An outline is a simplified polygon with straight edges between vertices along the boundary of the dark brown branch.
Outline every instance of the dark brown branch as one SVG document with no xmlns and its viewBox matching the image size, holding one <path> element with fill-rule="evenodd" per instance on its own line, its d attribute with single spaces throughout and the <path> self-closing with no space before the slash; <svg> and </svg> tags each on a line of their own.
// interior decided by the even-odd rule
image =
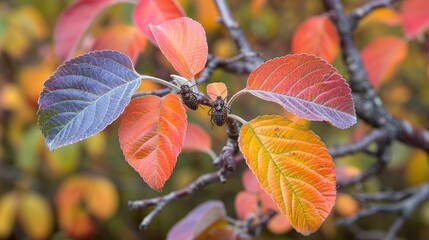
<svg viewBox="0 0 429 240">
<path fill-rule="evenodd" d="M 371 143 L 378 141 L 385 138 L 385 131 L 382 129 L 375 129 L 368 134 L 363 136 L 362 138 L 356 141 L 343 145 L 331 147 L 329 148 L 329 152 L 332 157 L 338 157 L 346 155 L 353 153 L 357 153 L 357 152 L 366 150 Z"/>
<path fill-rule="evenodd" d="M 407 198 L 401 201 L 395 203 L 389 204 L 376 204 L 372 205 L 365 210 L 363 210 L 351 217 L 343 219 L 339 219 L 336 224 L 343 225 L 347 225 L 355 222 L 363 218 L 379 213 L 393 213 L 400 214 L 401 217 L 407 217 L 414 212 L 415 209 L 424 201 L 429 197 L 429 183 L 425 183 L 427 184 L 417 187 L 413 188 L 413 194 Z"/>
<path fill-rule="evenodd" d="M 366 179 L 379 173 L 384 169 L 391 157 L 391 149 L 390 145 L 379 143 L 378 148 L 376 155 L 377 155 L 377 159 L 376 163 L 371 166 L 362 173 L 361 174 L 347 180 L 348 181 L 337 182 L 337 186 L 342 187 L 344 187 L 363 182 Z"/>
<path fill-rule="evenodd" d="M 142 230 L 146 229 L 156 215 L 169 203 L 175 200 L 180 199 L 193 194 L 206 186 L 216 182 L 220 182 L 221 169 L 219 171 L 202 175 L 186 187 L 163 196 L 155 198 L 136 201 L 128 201 L 128 208 L 132 210 L 140 208 L 145 208 L 151 206 L 156 206 L 142 221 L 140 225 L 140 229 Z"/>
</svg>

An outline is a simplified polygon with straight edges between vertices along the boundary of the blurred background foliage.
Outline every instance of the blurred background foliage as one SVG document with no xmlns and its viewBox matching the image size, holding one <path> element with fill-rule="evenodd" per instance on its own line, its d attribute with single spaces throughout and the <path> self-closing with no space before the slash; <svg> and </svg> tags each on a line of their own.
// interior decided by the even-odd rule
<svg viewBox="0 0 429 240">
<path fill-rule="evenodd" d="M 131 211 L 127 210 L 127 201 L 155 197 L 161 194 L 150 189 L 126 162 L 118 144 L 118 120 L 102 132 L 84 141 L 50 152 L 44 145 L 44 139 L 36 124 L 37 100 L 43 84 L 60 64 L 55 55 L 52 36 L 58 14 L 73 1 L 3 0 L 0 4 L 0 238 L 67 239 L 81 237 L 89 237 L 107 239 L 163 239 L 170 228 L 197 204 L 210 199 L 220 199 L 225 203 L 229 215 L 235 217 L 233 205 L 235 195 L 242 189 L 239 175 L 245 167 L 242 163 L 237 172 L 224 184 L 209 186 L 192 197 L 177 201 L 166 207 L 154 220 L 145 232 L 138 231 L 138 225 L 148 210 Z M 241 25 L 256 52 L 261 52 L 265 60 L 291 53 L 291 40 L 296 27 L 308 17 L 323 14 L 325 10 L 321 1 L 243 0 L 229 2 L 235 17 Z M 429 128 L 429 84 L 425 61 L 417 41 L 408 41 L 408 53 L 404 59 L 381 85 L 378 90 L 387 108 L 395 115 L 422 127 Z M 373 178 L 361 185 L 348 189 L 339 189 L 340 192 L 352 192 L 361 189 L 374 192 L 383 189 L 397 190 L 429 181 L 428 155 L 397 143 L 393 150 L 393 160 L 386 171 L 378 178 Z M 210 53 L 223 57 L 233 57 L 237 52 L 234 44 L 221 24 L 217 23 L 217 11 L 210 0 L 179 0 L 189 17 L 201 22 L 207 32 Z M 336 228 L 333 217 L 353 215 L 361 207 L 347 193 L 339 194 L 334 212 L 318 232 L 307 238 L 292 231 L 282 235 L 273 235 L 264 229 L 259 239 L 317 239 L 346 239 L 352 236 L 348 228 Z M 176 168 L 163 190 L 164 194 L 183 187 L 203 173 L 216 170 L 205 153 L 183 152 L 179 156 Z M 84 37 L 78 54 L 89 50 L 96 38 L 117 24 L 132 25 L 132 4 L 119 4 L 103 12 Z M 360 23 L 355 34 L 356 40 L 360 49 L 377 37 L 389 35 L 404 38 L 401 25 L 395 23 L 395 16 L 391 13 L 381 13 Z M 138 57 L 136 68 L 138 72 L 167 79 L 175 71 L 156 47 L 148 43 Z M 349 130 L 339 130 L 325 123 L 311 123 L 310 127 L 319 134 L 328 146 L 344 143 L 363 135 L 369 128 L 361 122 Z M 288 114 L 276 105 L 246 96 L 237 101 L 232 107 L 232 111 L 247 120 L 262 114 Z M 401 232 L 412 232 L 410 239 L 429 239 L 429 200 L 406 224 Z M 189 121 L 199 124 L 209 132 L 213 139 L 215 153 L 224 145 L 226 135 L 223 127 L 211 127 L 207 108 L 188 113 Z M 339 177 L 351 177 L 372 164 L 374 160 L 362 153 L 336 160 Z M 246 76 L 236 76 L 217 69 L 209 82 L 221 81 L 227 84 L 230 96 L 245 86 Z M 361 227 L 371 229 L 385 229 L 394 221 L 388 216 L 367 218 Z M 347 79 L 347 75 L 339 52 L 333 63 Z M 363 1 L 344 1 L 347 12 L 359 5 Z M 155 84 L 145 81 L 139 89 L 143 90 L 160 88 Z M 120 34 L 120 30 L 112 30 L 111 37 Z M 199 89 L 205 91 L 204 83 Z"/>
</svg>

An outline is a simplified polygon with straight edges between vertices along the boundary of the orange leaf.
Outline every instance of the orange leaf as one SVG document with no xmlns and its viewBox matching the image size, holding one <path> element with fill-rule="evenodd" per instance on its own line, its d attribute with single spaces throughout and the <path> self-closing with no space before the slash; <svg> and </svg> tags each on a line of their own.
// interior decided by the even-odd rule
<svg viewBox="0 0 429 240">
<path fill-rule="evenodd" d="M 102 220 L 109 218 L 116 212 L 118 200 L 117 192 L 113 185 L 108 179 L 100 177 L 81 175 L 69 178 L 61 185 L 57 191 L 55 202 L 56 203 L 60 228 L 66 231 L 72 236 L 76 238 L 83 238 L 91 236 L 95 230 L 94 222 L 92 218 L 95 217 Z"/>
<path fill-rule="evenodd" d="M 319 137 L 307 128 L 298 125 L 280 116 L 262 116 L 254 119 L 243 126 L 240 132 L 239 145 L 249 167 L 254 173 L 262 187 L 272 198 L 283 214 L 287 216 L 293 227 L 299 232 L 306 235 L 316 231 L 328 216 L 335 202 L 336 190 L 335 166 L 327 149 Z"/>
<path fill-rule="evenodd" d="M 339 193 L 337 196 L 335 207 L 336 212 L 342 216 L 346 217 L 350 217 L 354 215 L 358 212 L 359 208 L 359 204 L 353 197 L 348 194 L 343 193 Z"/>
<path fill-rule="evenodd" d="M 183 10 L 178 3 L 174 0 L 140 0 L 134 8 L 133 17 L 135 23 L 152 43 L 156 43 L 155 39 L 152 33 L 149 24 L 156 25 L 172 19 L 186 16 Z"/>
<path fill-rule="evenodd" d="M 401 24 L 402 22 L 401 16 L 394 10 L 390 8 L 379 8 L 377 9 L 376 9 L 366 16 L 360 21 L 359 22 L 359 27 L 365 26 L 373 22 L 379 22 L 385 24 L 389 26 L 396 26 Z"/>
<path fill-rule="evenodd" d="M 292 226 L 289 221 L 285 216 L 281 214 L 277 214 L 268 222 L 267 227 L 272 233 L 278 234 L 282 234 L 288 232 L 292 227 Z"/>
<path fill-rule="evenodd" d="M 145 96 L 133 99 L 124 112 L 122 121 L 119 130 L 119 139 L 121 147 L 127 161 L 140 175 L 149 186 L 159 192 L 170 176 L 176 163 L 177 157 L 181 150 L 184 142 L 187 121 L 185 111 L 179 98 L 176 94 L 169 94 L 162 98 L 155 96 Z"/>
<path fill-rule="evenodd" d="M 331 21 L 328 16 L 316 16 L 308 19 L 299 25 L 296 30 L 293 36 L 292 43 L 292 53 L 309 53 L 314 54 L 321 57 L 327 61 L 332 62 L 337 54 L 339 49 L 339 39 L 334 25 Z"/>
<path fill-rule="evenodd" d="M 147 41 L 143 34 L 136 28 L 132 26 L 124 25 L 114 25 L 109 28 L 98 37 L 92 46 L 92 50 L 101 50 L 105 49 L 116 50 L 124 53 L 130 57 L 133 61 L 135 63 L 140 52 L 143 51 L 147 44 Z"/>
<path fill-rule="evenodd" d="M 378 88 L 383 81 L 391 77 L 400 64 L 407 55 L 408 49 L 406 41 L 400 38 L 391 36 L 377 38 L 368 44 L 362 49 L 361 54 L 365 67 L 368 72 L 368 76 L 370 81 L 375 88 Z"/>
<path fill-rule="evenodd" d="M 215 1 L 207 1 L 196 0 L 192 1 L 194 2 L 196 10 L 196 20 L 201 23 L 204 28 L 205 28 L 207 32 L 210 32 L 221 26 L 218 22 L 219 14 L 216 6 L 214 2 Z"/>
<path fill-rule="evenodd" d="M 160 49 L 164 55 L 169 61 L 180 75 L 189 80 L 191 79 L 203 69 L 207 60 L 208 52 L 208 47 L 205 32 L 201 24 L 187 17 L 179 18 L 168 21 L 156 26 L 151 25 L 150 27 L 153 34 Z"/>
<path fill-rule="evenodd" d="M 425 0 L 407 0 L 403 2 L 400 12 L 403 20 L 404 26 L 404 30 L 406 34 L 407 38 L 413 38 L 422 32 L 428 27 L 429 23 L 429 1 Z"/>
<path fill-rule="evenodd" d="M 184 142 L 183 149 L 194 150 L 206 152 L 207 151 L 211 151 L 212 143 L 211 139 L 205 130 L 199 126 L 195 124 L 190 123 L 187 128 L 185 141 Z"/>
<path fill-rule="evenodd" d="M 207 93 L 212 100 L 215 101 L 218 95 L 222 97 L 222 99 L 226 99 L 227 95 L 228 95 L 227 88 L 225 84 L 221 82 L 214 82 L 216 83 L 211 83 L 207 85 Z"/>
</svg>

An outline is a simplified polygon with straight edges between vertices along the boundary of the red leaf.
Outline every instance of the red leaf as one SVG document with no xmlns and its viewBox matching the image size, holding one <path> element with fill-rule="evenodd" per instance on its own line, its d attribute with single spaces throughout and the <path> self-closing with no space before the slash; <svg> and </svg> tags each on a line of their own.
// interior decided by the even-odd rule
<svg viewBox="0 0 429 240">
<path fill-rule="evenodd" d="M 181 150 L 184 142 L 187 121 L 185 111 L 179 98 L 176 94 L 169 94 L 162 98 L 151 95 L 133 99 L 124 112 L 122 121 L 119 130 L 119 141 L 127 161 L 140 175 L 149 186 L 158 191 L 160 191 L 166 181 L 170 176 L 175 165 L 177 157 Z"/>
<path fill-rule="evenodd" d="M 184 218 L 173 226 L 173 227 L 169 232 L 167 236 L 167 240 L 181 240 L 194 239 L 203 232 L 218 221 L 225 219 L 226 213 L 223 203 L 219 201 L 208 201 L 202 204 L 201 204 L 193 210 Z"/>
<path fill-rule="evenodd" d="M 221 82 L 214 82 L 216 83 L 211 83 L 207 85 L 207 93 L 212 100 L 215 101 L 218 95 L 222 97 L 222 99 L 226 99 L 227 95 L 228 95 L 227 88 L 225 84 Z"/>
<path fill-rule="evenodd" d="M 156 26 L 151 25 L 151 30 L 161 51 L 180 75 L 189 80 L 191 79 L 203 69 L 207 60 L 208 52 L 208 47 L 204 29 L 199 23 L 187 17 L 179 18 L 168 21 Z"/>
<path fill-rule="evenodd" d="M 402 61 L 406 57 L 408 49 L 406 41 L 397 37 L 390 36 L 386 37 L 381 37 L 376 39 L 365 46 L 361 52 L 361 55 L 364 62 L 365 68 L 368 72 L 368 76 L 370 81 L 375 88 L 378 88 L 383 81 L 391 77 Z"/>
<path fill-rule="evenodd" d="M 404 0 L 401 9 L 401 15 L 403 19 L 404 30 L 406 34 L 407 38 L 413 38 L 420 33 L 424 31 L 428 27 L 429 23 L 429 0 Z"/>
<path fill-rule="evenodd" d="M 132 26 L 124 25 L 114 25 L 101 34 L 96 40 L 93 46 L 92 45 L 92 50 L 100 50 L 105 49 L 116 50 L 124 53 L 130 57 L 135 64 L 139 53 L 145 48 L 147 44 L 147 40 L 140 31 L 136 28 Z"/>
<path fill-rule="evenodd" d="M 316 16 L 308 19 L 299 25 L 296 30 L 293 36 L 292 43 L 292 53 L 309 53 L 314 54 L 321 57 L 329 62 L 332 62 L 337 54 L 339 49 L 339 39 L 334 25 L 331 21 L 328 16 Z"/>
<path fill-rule="evenodd" d="M 149 27 L 149 24 L 156 25 L 160 24 L 168 20 L 172 19 L 186 16 L 183 10 L 178 3 L 174 0 L 140 0 L 136 6 L 133 13 L 133 18 L 135 23 L 152 43 L 156 43 L 155 39 Z"/>
<path fill-rule="evenodd" d="M 324 60 L 313 55 L 303 54 L 295 54 L 269 60 L 257 67 L 250 75 L 247 81 L 247 88 L 251 94 L 265 100 L 275 102 L 281 105 L 287 110 L 303 118 L 314 121 L 321 121 L 325 120 L 339 128 L 347 128 L 356 123 L 356 116 L 350 88 L 342 77 L 333 66 Z"/>
<path fill-rule="evenodd" d="M 128 0 L 77 0 L 62 13 L 58 19 L 54 32 L 54 38 L 57 56 L 63 61 L 71 57 L 74 52 L 75 51 L 82 36 L 99 13 L 106 8 L 114 4 L 124 2 L 131 2 Z"/>
<path fill-rule="evenodd" d="M 211 139 L 205 130 L 199 126 L 195 124 L 189 123 L 187 129 L 186 136 L 183 148 L 184 149 L 202 151 L 204 152 L 211 151 L 212 143 Z"/>
</svg>

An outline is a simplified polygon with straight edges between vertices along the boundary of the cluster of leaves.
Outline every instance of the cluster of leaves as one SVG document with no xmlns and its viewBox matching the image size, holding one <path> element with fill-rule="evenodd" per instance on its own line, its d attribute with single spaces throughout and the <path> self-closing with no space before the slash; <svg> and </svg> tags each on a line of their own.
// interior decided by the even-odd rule
<svg viewBox="0 0 429 240">
<path fill-rule="evenodd" d="M 55 30 L 56 51 L 61 61 L 71 58 L 79 49 L 88 50 L 115 49 L 127 55 L 112 51 L 94 51 L 69 60 L 48 79 L 39 100 L 39 125 L 45 136 L 46 144 L 51 150 L 68 145 L 53 152 L 38 147 L 40 136 L 36 129 L 29 132 L 24 144 L 35 151 L 22 151 L 20 163 L 27 170 L 34 171 L 34 162 L 28 162 L 29 156 L 35 152 L 43 157 L 54 174 L 62 175 L 76 168 L 80 145 L 71 144 L 98 133 L 97 137 L 88 139 L 94 146 L 87 150 L 94 155 L 99 155 L 98 143 L 104 141 L 100 131 L 120 116 L 119 141 L 127 161 L 153 189 L 160 190 L 173 172 L 178 154 L 185 149 L 203 151 L 215 158 L 210 138 L 197 124 L 188 123 L 186 109 L 178 97 L 182 86 L 187 84 L 199 102 L 204 95 L 195 84 L 195 79 L 206 64 L 208 50 L 203 28 L 193 20 L 184 17 L 185 13 L 175 1 L 77 0 L 61 14 Z M 280 116 L 260 116 L 248 122 L 230 113 L 228 121 L 242 121 L 239 143 L 239 147 L 254 175 L 248 171 L 243 174 L 245 190 L 236 196 L 236 210 L 239 220 L 246 221 L 251 216 L 258 218 L 271 210 L 282 212 L 268 222 L 268 228 L 275 233 L 287 232 L 291 225 L 301 233 L 308 234 L 318 229 L 329 213 L 335 201 L 335 168 L 326 148 L 317 136 L 307 128 Z M 202 103 L 211 106 L 219 95 L 230 109 L 237 96 L 248 93 L 264 100 L 277 103 L 293 114 L 312 121 L 327 121 L 338 128 L 348 128 L 356 122 L 350 91 L 344 80 L 331 65 L 340 49 L 338 36 L 334 26 L 326 15 L 310 18 L 299 25 L 292 39 L 292 53 L 313 53 L 326 60 L 307 54 L 295 54 L 269 60 L 258 67 L 248 77 L 246 87 L 226 101 L 227 91 L 223 83 L 209 83 L 206 91 L 212 101 Z M 108 179 L 85 176 L 75 176 L 60 186 L 56 199 L 60 227 L 75 237 L 88 236 L 95 230 L 94 219 L 107 220 L 116 210 L 117 195 Z M 43 238 L 51 232 L 52 216 L 45 199 L 35 193 L 12 191 L 0 199 L 0 219 L 7 219 L 10 224 L 16 218 L 30 236 Z M 379 88 L 383 82 L 391 78 L 407 54 L 407 41 L 397 36 L 382 36 L 371 40 L 360 52 L 373 87 Z M 169 236 L 236 236 L 241 232 L 231 228 L 222 202 L 207 202 L 198 207 L 171 229 Z M 378 9 L 358 23 L 358 29 L 365 29 L 365 24 L 376 21 L 391 26 L 403 25 L 408 41 L 422 34 L 426 28 L 428 20 L 425 1 L 412 0 L 402 3 L 400 15 L 392 9 Z M 180 76 L 172 75 L 173 81 L 140 74 L 135 71 L 133 65 L 147 44 L 147 39 L 158 47 Z M 135 4 L 133 15 L 134 26 L 115 23 L 93 41 L 82 40 L 84 34 L 97 16 L 108 7 L 121 2 Z M 28 99 L 33 106 L 37 106 L 39 88 L 33 88 L 34 75 L 40 83 L 49 77 L 57 63 L 48 58 L 40 64 L 30 67 L 22 74 L 22 85 Z M 19 28 L 31 38 L 38 40 L 46 36 L 37 17 L 28 9 L 0 16 L 0 24 L 5 21 L 15 23 L 8 30 Z M 153 96 L 133 97 L 138 88 L 154 86 L 141 81 L 148 80 L 165 85 L 176 92 L 163 97 Z M 411 185 L 425 181 L 425 168 L 421 168 L 423 157 L 417 153 L 411 159 L 407 174 Z M 351 216 L 360 208 L 349 195 L 338 194 L 336 208 L 340 215 Z M 42 212 L 45 227 L 36 228 L 26 217 L 27 202 Z M 0 39 L 0 48 L 14 56 L 21 56 L 27 47 L 18 47 Z M 359 170 L 338 168 L 336 178 L 356 176 Z M 259 14 L 265 1 L 252 1 L 252 14 Z M 1 236 L 9 236 L 13 225 L 1 225 Z M 9 89 L 4 88 L 1 94 L 1 103 L 11 98 Z M 107 205 L 97 205 L 100 199 L 110 199 Z M 36 23 L 35 27 L 26 28 L 26 23 Z M 34 20 L 22 21 L 21 15 Z M 20 107 L 22 114 L 31 112 Z M 77 191 L 76 198 L 69 199 Z M 200 10 L 201 1 L 196 1 Z M 311 215 L 302 214 L 310 210 Z"/>
<path fill-rule="evenodd" d="M 139 74 L 135 71 L 131 60 L 124 54 L 113 51 L 94 51 L 67 61 L 46 81 L 39 100 L 38 123 L 44 135 L 48 148 L 52 150 L 84 139 L 101 131 L 122 114 L 119 136 L 121 147 L 127 161 L 153 189 L 160 191 L 166 180 L 170 177 L 184 143 L 187 123 L 185 110 L 178 96 L 172 92 L 163 97 L 153 96 L 144 96 L 131 99 L 142 79 L 152 80 L 178 91 L 182 85 L 186 84 L 193 89 L 191 94 L 196 94 L 195 77 L 204 67 L 207 60 L 208 48 L 203 27 L 193 20 L 168 13 L 168 21 L 164 18 L 157 22 L 153 20 L 166 15 L 169 11 L 154 14 L 148 6 L 142 4 L 135 7 L 144 21 L 138 21 L 138 25 L 147 38 L 154 42 L 181 76 L 173 76 L 174 82 Z M 261 116 L 248 123 L 238 117 L 243 123 L 239 139 L 239 148 L 262 187 L 288 218 L 295 229 L 306 235 L 316 231 L 328 215 L 335 201 L 335 167 L 325 146 L 313 132 L 280 116 Z M 298 54 L 273 59 L 258 66 L 249 76 L 246 88 L 234 95 L 228 103 L 228 108 L 240 94 L 249 93 L 262 99 L 278 103 L 287 110 L 305 119 L 316 121 L 327 121 L 340 128 L 348 128 L 357 122 L 349 87 L 344 80 L 329 63 L 312 55 Z M 215 86 L 210 84 L 207 91 L 217 95 L 226 94 L 226 88 L 222 83 Z M 175 7 L 173 13 L 182 13 L 172 1 L 169 7 Z M 59 22 L 66 21 L 69 16 L 67 10 Z M 79 7 L 80 1 L 69 9 Z M 58 36 L 71 38 L 63 33 Z M 221 119 L 219 126 L 227 119 Z M 155 4 L 159 8 L 167 6 Z M 67 42 L 56 37 L 62 43 Z"/>
</svg>

